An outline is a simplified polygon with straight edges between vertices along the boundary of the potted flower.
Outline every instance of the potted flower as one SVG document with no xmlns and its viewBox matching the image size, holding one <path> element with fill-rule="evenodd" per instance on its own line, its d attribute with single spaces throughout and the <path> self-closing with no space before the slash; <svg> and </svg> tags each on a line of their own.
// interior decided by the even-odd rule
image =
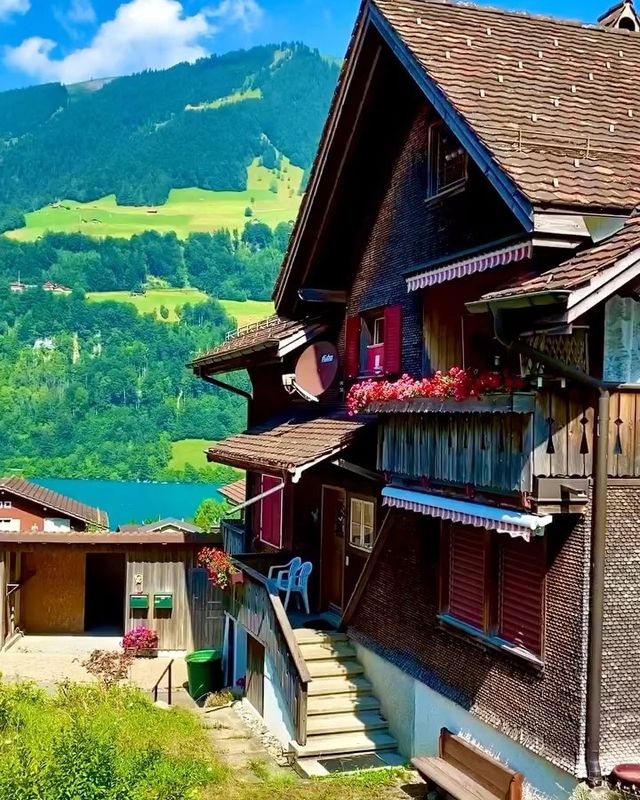
<svg viewBox="0 0 640 800">
<path fill-rule="evenodd" d="M 198 554 L 198 563 L 202 566 L 206 568 L 209 578 L 214 585 L 221 589 L 225 589 L 232 583 L 242 582 L 242 580 L 234 578 L 239 572 L 228 554 L 219 548 L 205 547 Z"/>
<path fill-rule="evenodd" d="M 155 631 L 143 626 L 139 626 L 129 631 L 124 635 L 121 645 L 126 653 L 138 657 L 157 657 L 159 642 L 158 635 Z"/>
</svg>

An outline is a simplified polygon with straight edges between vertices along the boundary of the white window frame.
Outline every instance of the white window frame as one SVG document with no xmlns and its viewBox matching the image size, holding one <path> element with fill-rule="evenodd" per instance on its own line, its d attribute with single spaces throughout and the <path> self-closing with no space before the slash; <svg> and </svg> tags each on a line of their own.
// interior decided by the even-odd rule
<svg viewBox="0 0 640 800">
<path fill-rule="evenodd" d="M 4 500 L 2 504 L 3 508 L 12 508 L 12 501 L 10 500 Z"/>
<path fill-rule="evenodd" d="M 12 518 L 6 517 L 4 518 L 0 518 L 0 532 L 7 533 L 17 533 L 21 532 L 21 520 L 18 518 Z"/>
<path fill-rule="evenodd" d="M 376 503 L 373 498 L 355 497 L 355 496 L 350 497 L 349 530 L 349 546 L 355 549 L 363 551 L 367 553 L 371 553 L 375 542 L 375 521 Z M 365 525 L 364 520 L 364 512 L 365 506 L 371 506 L 371 525 Z M 365 544 L 365 528 L 370 528 L 371 541 L 370 545 Z M 354 525 L 360 529 L 358 534 L 354 537 Z"/>
<path fill-rule="evenodd" d="M 429 169 L 428 180 L 427 200 L 443 197 L 461 190 L 466 184 L 468 177 L 468 155 L 460 143 L 460 149 L 464 151 L 465 168 L 463 177 L 449 184 L 442 186 L 439 185 L 439 168 L 441 137 L 442 133 L 445 129 L 445 125 L 443 121 L 439 120 L 430 125 L 429 129 L 428 148 L 428 165 Z"/>
<path fill-rule="evenodd" d="M 71 520 L 67 518 L 48 517 L 43 520 L 43 531 L 47 533 L 64 533 L 71 532 Z"/>
<path fill-rule="evenodd" d="M 384 329 L 385 318 L 382 314 L 382 316 L 376 317 L 373 321 L 373 345 L 380 345 L 384 344 Z"/>
<path fill-rule="evenodd" d="M 282 549 L 283 531 L 283 501 L 284 487 L 278 493 L 280 501 L 280 519 L 279 542 L 277 545 L 262 538 L 263 530 L 263 510 L 264 500 L 269 498 L 263 498 L 260 502 L 260 513 L 259 536 L 259 540 L 264 544 L 271 547 L 275 547 L 280 550 Z M 260 493 L 267 491 L 264 487 L 264 477 L 275 478 L 277 477 L 275 476 L 264 473 L 260 473 Z"/>
</svg>

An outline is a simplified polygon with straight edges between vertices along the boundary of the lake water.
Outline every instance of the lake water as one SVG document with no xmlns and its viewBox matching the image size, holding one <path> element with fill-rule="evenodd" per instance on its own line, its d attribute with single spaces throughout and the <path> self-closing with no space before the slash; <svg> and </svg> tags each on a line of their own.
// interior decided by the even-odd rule
<svg viewBox="0 0 640 800">
<path fill-rule="evenodd" d="M 101 508 L 108 513 L 111 527 L 113 531 L 121 524 L 170 517 L 191 519 L 202 500 L 209 498 L 221 501 L 222 497 L 218 491 L 220 484 L 184 483 L 163 483 L 74 479 L 38 478 L 33 482 L 87 504 Z"/>
</svg>

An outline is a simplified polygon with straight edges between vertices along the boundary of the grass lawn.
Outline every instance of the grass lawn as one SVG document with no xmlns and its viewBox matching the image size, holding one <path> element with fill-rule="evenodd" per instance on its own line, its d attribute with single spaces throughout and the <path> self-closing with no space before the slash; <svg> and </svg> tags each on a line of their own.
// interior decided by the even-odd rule
<svg viewBox="0 0 640 800">
<path fill-rule="evenodd" d="M 169 309 L 169 317 L 167 321 L 175 322 L 177 318 L 175 312 L 176 306 L 180 307 L 188 303 L 193 304 L 206 302 L 208 297 L 205 293 L 195 289 L 150 289 L 143 295 L 132 295 L 127 291 L 101 292 L 88 293 L 87 298 L 92 301 L 97 302 L 113 301 L 133 304 L 140 314 L 149 313 L 155 314 L 157 318 L 161 319 L 159 309 L 163 305 Z"/>
<path fill-rule="evenodd" d="M 169 469 L 181 471 L 188 465 L 192 465 L 196 467 L 203 467 L 206 463 L 206 459 L 204 452 L 211 446 L 212 442 L 207 439 L 186 439 L 172 443 L 172 456 L 169 465 Z"/>
<path fill-rule="evenodd" d="M 87 299 L 97 302 L 113 301 L 132 304 L 140 314 L 153 313 L 160 320 L 159 306 L 165 305 L 169 310 L 168 322 L 175 322 L 177 318 L 175 312 L 175 307 L 180 307 L 188 303 L 193 304 L 206 302 L 208 297 L 205 293 L 195 289 L 148 289 L 145 295 L 132 295 L 127 291 L 101 292 L 87 293 Z M 274 313 L 274 305 L 270 302 L 256 301 L 242 301 L 220 300 L 231 317 L 235 319 L 239 327 L 255 322 L 270 316 Z"/>
<path fill-rule="evenodd" d="M 273 228 L 280 222 L 296 219 L 301 200 L 300 189 L 304 170 L 290 164 L 287 159 L 283 159 L 283 168 L 279 178 L 275 172 L 260 166 L 257 158 L 247 170 L 247 188 L 243 191 L 211 191 L 195 188 L 173 189 L 165 205 L 150 207 L 118 206 L 114 194 L 86 203 L 70 200 L 62 200 L 25 215 L 27 227 L 6 233 L 8 237 L 23 241 L 33 241 L 48 231 L 59 232 L 78 232 L 100 238 L 110 236 L 128 238 L 137 233 L 151 229 L 162 233 L 173 231 L 182 239 L 192 232 L 209 232 L 223 228 L 242 230 L 248 220 L 244 210 L 251 206 L 253 213 L 252 220 L 265 222 Z"/>
<path fill-rule="evenodd" d="M 303 782 L 294 776 L 269 777 L 262 764 L 256 764 L 254 781 L 242 780 L 217 757 L 197 716 L 189 711 L 177 709 L 163 710 L 154 706 L 147 695 L 136 689 L 120 688 L 107 689 L 100 685 L 61 684 L 53 696 L 26 684 L 18 685 L 0 684 L 0 797 L 22 800 L 293 800 L 391 800 L 400 797 L 398 773 L 362 773 L 356 776 Z"/>
</svg>

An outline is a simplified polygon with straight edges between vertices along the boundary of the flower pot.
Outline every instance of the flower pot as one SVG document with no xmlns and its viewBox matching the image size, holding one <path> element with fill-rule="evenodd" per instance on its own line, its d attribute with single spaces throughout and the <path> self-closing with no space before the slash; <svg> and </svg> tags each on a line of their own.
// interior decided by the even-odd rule
<svg viewBox="0 0 640 800">
<path fill-rule="evenodd" d="M 241 570 L 231 575 L 231 585 L 240 585 L 244 584 L 244 574 Z"/>
<path fill-rule="evenodd" d="M 154 648 L 128 648 L 124 651 L 131 656 L 138 658 L 156 658 L 158 655 L 158 647 Z"/>
</svg>

